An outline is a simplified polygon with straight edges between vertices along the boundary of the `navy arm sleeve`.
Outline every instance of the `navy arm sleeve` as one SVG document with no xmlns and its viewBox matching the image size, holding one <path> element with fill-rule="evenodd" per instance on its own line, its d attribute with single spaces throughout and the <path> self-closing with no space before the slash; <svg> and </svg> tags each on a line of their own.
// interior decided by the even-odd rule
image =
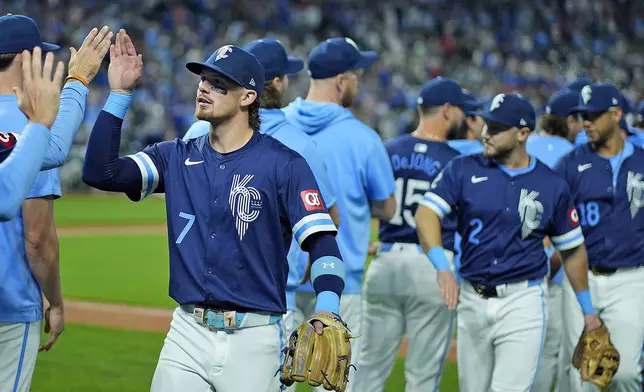
<svg viewBox="0 0 644 392">
<path fill-rule="evenodd" d="M 328 232 L 321 232 L 313 235 L 306 240 L 302 246 L 303 250 L 309 253 L 311 260 L 314 260 L 311 270 L 311 279 L 315 292 L 319 295 L 325 291 L 331 292 L 340 297 L 344 288 L 345 267 L 334 235 Z"/>
<path fill-rule="evenodd" d="M 86 152 L 82 175 L 83 181 L 90 186 L 100 190 L 125 193 L 132 201 L 141 201 L 150 194 L 156 192 L 164 192 L 164 186 L 163 175 L 167 156 L 171 153 L 175 142 L 163 142 L 147 147 L 142 151 L 126 157 L 119 157 L 121 129 L 125 112 L 129 103 L 122 94 L 111 93 L 104 109 L 99 115 L 90 135 Z"/>
</svg>

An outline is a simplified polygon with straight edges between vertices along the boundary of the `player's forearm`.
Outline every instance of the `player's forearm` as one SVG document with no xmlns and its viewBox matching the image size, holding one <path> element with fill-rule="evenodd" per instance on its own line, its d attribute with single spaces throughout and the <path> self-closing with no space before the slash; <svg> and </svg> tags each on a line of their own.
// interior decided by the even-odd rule
<svg viewBox="0 0 644 392">
<path fill-rule="evenodd" d="M 129 98 L 122 94 L 111 93 L 103 111 L 99 115 L 89 137 L 82 173 L 82 179 L 88 185 L 100 190 L 118 192 L 139 192 L 141 185 L 141 174 L 136 164 L 131 159 L 119 157 L 121 140 L 120 140 L 123 118 L 129 104 Z"/>
<path fill-rule="evenodd" d="M 589 290 L 588 279 L 588 266 L 586 250 L 584 244 L 571 250 L 561 251 L 564 262 L 564 266 L 566 274 L 576 295 L 584 314 L 591 314 L 595 313 L 592 303 Z"/>
<path fill-rule="evenodd" d="M 43 293 L 52 306 L 62 306 L 62 299 L 59 266 L 59 244 L 54 221 L 53 208 L 53 199 L 38 198 L 25 200 L 23 207 L 23 222 L 25 234 L 25 249 L 28 262 L 31 270 Z"/>
<path fill-rule="evenodd" d="M 331 217 L 336 227 L 339 228 L 341 220 L 340 215 L 339 209 L 337 203 L 336 203 L 328 209 L 329 214 Z"/>
<path fill-rule="evenodd" d="M 81 82 L 73 81 L 66 84 L 61 93 L 60 100 L 60 108 L 56 120 L 52 126 L 49 144 L 42 166 L 43 170 L 59 167 L 63 165 L 72 145 L 75 136 L 83 120 L 85 111 L 88 89 Z"/>
<path fill-rule="evenodd" d="M 395 195 L 392 194 L 387 200 L 381 201 L 371 201 L 371 213 L 373 217 L 382 220 L 387 221 L 393 218 L 396 208 L 396 202 Z"/>
<path fill-rule="evenodd" d="M 7 159 L 0 164 L 0 194 L 4 198 L 0 204 L 0 221 L 6 221 L 14 218 L 20 209 L 20 205 L 27 195 L 40 169 L 50 135 L 49 129 L 42 124 L 34 123 L 29 123 L 25 128 L 19 141 Z"/>
<path fill-rule="evenodd" d="M 446 257 L 442 244 L 440 218 L 432 209 L 419 204 L 415 215 L 415 219 L 419 240 L 424 252 L 425 252 L 437 271 L 452 270 Z"/>
<path fill-rule="evenodd" d="M 334 235 L 327 233 L 321 233 L 306 240 L 305 248 L 309 253 L 311 260 L 314 260 L 311 267 L 311 281 L 317 297 L 315 312 L 324 311 L 339 314 L 339 308 L 340 298 L 345 285 L 346 269 L 336 242 Z"/>
</svg>

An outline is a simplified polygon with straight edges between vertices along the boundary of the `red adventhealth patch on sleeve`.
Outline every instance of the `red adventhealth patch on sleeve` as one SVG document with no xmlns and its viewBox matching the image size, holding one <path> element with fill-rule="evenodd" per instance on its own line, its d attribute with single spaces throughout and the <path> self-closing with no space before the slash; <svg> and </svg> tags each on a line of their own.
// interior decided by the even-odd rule
<svg viewBox="0 0 644 392">
<path fill-rule="evenodd" d="M 323 201 L 318 190 L 306 190 L 299 193 L 307 211 L 324 210 L 325 208 Z"/>
<path fill-rule="evenodd" d="M 3 153 L 12 150 L 15 146 L 17 142 L 15 135 L 2 132 L 0 132 L 0 153 Z"/>
<path fill-rule="evenodd" d="M 575 208 L 571 208 L 570 210 L 569 208 L 568 215 L 569 219 L 573 226 L 578 226 L 579 224 L 579 216 L 577 211 Z"/>
</svg>

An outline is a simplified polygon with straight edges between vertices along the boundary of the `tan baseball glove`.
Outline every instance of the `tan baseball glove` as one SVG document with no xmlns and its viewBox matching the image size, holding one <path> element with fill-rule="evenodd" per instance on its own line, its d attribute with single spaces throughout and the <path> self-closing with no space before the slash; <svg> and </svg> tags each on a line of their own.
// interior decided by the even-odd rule
<svg viewBox="0 0 644 392">
<path fill-rule="evenodd" d="M 344 322 L 330 313 L 316 313 L 298 327 L 290 336 L 288 345 L 285 350 L 285 357 L 281 367 L 281 375 L 280 380 L 284 385 L 289 386 L 296 382 L 305 382 L 314 387 L 322 385 L 326 390 L 340 392 L 344 392 L 348 381 L 348 377 L 351 360 L 351 348 L 350 341 L 352 337 L 349 330 Z M 322 334 L 316 332 L 315 325 L 319 321 L 322 325 Z"/>
<path fill-rule="evenodd" d="M 610 341 L 610 336 L 609 332 L 603 323 L 601 327 L 589 332 L 583 332 L 575 349 L 572 362 L 573 366 L 579 370 L 583 381 L 589 381 L 602 388 L 606 388 L 610 383 L 612 378 L 617 371 L 620 360 L 620 355 Z"/>
</svg>

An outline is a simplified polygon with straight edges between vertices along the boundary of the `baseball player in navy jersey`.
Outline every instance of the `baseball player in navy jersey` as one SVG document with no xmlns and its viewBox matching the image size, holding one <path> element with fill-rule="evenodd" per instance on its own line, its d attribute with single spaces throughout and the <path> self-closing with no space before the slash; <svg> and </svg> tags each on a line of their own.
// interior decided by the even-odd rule
<svg viewBox="0 0 644 392">
<path fill-rule="evenodd" d="M 464 155 L 481 153 L 483 150 L 483 146 L 480 140 L 484 122 L 482 118 L 474 114 L 476 112 L 482 109 L 486 101 L 485 99 L 477 99 L 468 90 L 463 90 L 467 100 L 464 107 L 466 116 L 461 126 L 448 134 L 448 145 Z"/>
<path fill-rule="evenodd" d="M 64 68 L 60 62 L 55 67 L 53 52 L 60 46 L 43 42 L 38 26 L 28 16 L 8 14 L 0 18 L 0 126 L 3 149 L 6 153 L 16 145 L 16 151 L 3 163 L 5 169 L 14 168 L 22 162 L 26 165 L 2 180 L 8 181 L 21 173 L 25 174 L 24 182 L 32 184 L 28 188 L 0 190 L 0 199 L 9 212 L 8 219 L 0 223 L 0 275 L 3 280 L 0 291 L 0 391 L 29 391 L 38 352 L 50 350 L 64 330 L 64 310 L 60 281 L 58 240 L 54 219 L 54 200 L 62 196 L 58 168 L 62 166 L 71 147 L 74 136 L 83 119 L 89 84 L 95 76 L 110 45 L 111 35 L 108 28 L 92 29 L 79 49 L 70 49 L 71 53 L 65 87 L 60 91 Z M 29 177 L 21 170 L 31 166 L 42 170 Z M 42 325 L 49 337 L 41 343 Z M 48 114 L 42 118 L 34 114 L 43 110 Z M 44 312 L 43 296 L 49 303 Z M 35 148 L 25 157 L 30 144 Z M 37 137 L 39 146 L 32 145 Z"/>
<path fill-rule="evenodd" d="M 142 60 L 125 31 L 117 33 L 117 45 L 110 50 L 111 61 L 108 73 L 112 92 L 91 133 L 83 171 L 83 180 L 94 188 L 125 193 L 136 202 L 155 192 L 165 192 L 170 260 L 170 296 L 178 302 L 152 381 L 151 391 L 177 391 L 271 392 L 279 389 L 279 370 L 285 337 L 281 319 L 286 310 L 285 296 L 288 267 L 286 256 L 293 236 L 313 260 L 311 275 L 317 295 L 316 312 L 339 313 L 340 296 L 344 285 L 345 269 L 334 237 L 336 228 L 323 202 L 313 174 L 303 158 L 274 139 L 260 133 L 259 101 L 264 83 L 264 69 L 253 55 L 236 46 L 226 45 L 216 50 L 204 63 L 190 62 L 186 68 L 201 77 L 196 96 L 196 117 L 211 123 L 210 134 L 185 142 L 179 139 L 155 144 L 131 156 L 119 158 L 120 130 L 123 118 L 132 98 L 131 92 L 142 71 Z M 322 325 L 316 322 L 316 330 L 321 333 Z"/>
<path fill-rule="evenodd" d="M 264 69 L 266 82 L 260 100 L 260 110 L 261 124 L 259 132 L 269 135 L 300 154 L 305 158 L 316 178 L 324 202 L 335 224 L 339 225 L 339 215 L 336 203 L 336 197 L 321 155 L 311 137 L 300 131 L 287 121 L 284 114 L 281 110 L 283 100 L 288 88 L 288 74 L 293 74 L 302 70 L 304 66 L 302 60 L 289 56 L 281 43 L 274 39 L 267 38 L 254 41 L 242 47 L 255 56 Z M 289 269 L 286 295 L 287 313 L 284 318 L 285 333 L 287 337 L 303 320 L 300 312 L 296 312 L 296 290 L 302 278 L 303 268 L 308 260 L 309 254 L 302 251 L 298 243 L 295 239 L 291 244 L 288 254 Z M 210 131 L 210 123 L 206 121 L 197 121 L 184 136 L 184 140 L 192 139 L 206 134 Z M 294 390 L 296 386 L 290 386 L 288 390 Z"/>
<path fill-rule="evenodd" d="M 562 370 L 562 356 L 559 350 L 562 344 L 563 320 L 562 302 L 564 270 L 561 266 L 561 256 L 547 240 L 546 252 L 550 268 L 548 276 L 548 295 L 547 308 L 548 312 L 546 334 L 543 350 L 534 391 L 550 391 L 556 377 Z M 570 133 L 568 117 L 571 109 L 577 105 L 577 93 L 571 90 L 565 89 L 553 95 L 548 101 L 545 109 L 545 113 L 541 118 L 541 131 L 528 137 L 526 147 L 527 153 L 545 164 L 552 169 L 561 157 L 573 149 L 574 145 L 569 141 Z"/>
<path fill-rule="evenodd" d="M 443 366 L 452 339 L 454 312 L 444 306 L 436 280 L 436 271 L 428 261 L 418 241 L 414 216 L 418 203 L 442 168 L 459 153 L 445 143 L 447 134 L 460 126 L 463 120 L 466 99 L 458 82 L 447 78 L 437 78 L 421 86 L 418 106 L 420 121 L 416 130 L 408 135 L 403 135 L 388 141 L 386 145 L 396 180 L 396 214 L 389 221 L 381 220 L 379 233 L 380 247 L 366 274 L 363 290 L 364 313 L 363 334 L 354 390 L 377 392 L 382 391 L 397 357 L 401 340 L 406 333 L 409 342 L 405 365 L 405 391 L 438 391 Z M 456 221 L 448 218 L 443 223 L 442 237 L 447 260 L 452 261 Z"/>
<path fill-rule="evenodd" d="M 620 105 L 620 92 L 611 84 L 593 84 L 584 87 L 580 92 L 578 106 L 572 110 L 580 112 L 590 142 L 578 147 L 562 159 L 557 166 L 557 170 L 569 184 L 579 215 L 582 229 L 586 240 L 590 270 L 587 274 L 594 305 L 600 317 L 610 331 L 612 343 L 620 354 L 619 368 L 613 377 L 610 388 L 614 391 L 641 391 L 640 368 L 638 363 L 644 339 L 644 277 L 644 216 L 640 210 L 644 204 L 642 196 L 644 169 L 644 151 L 625 140 L 619 125 L 623 114 Z M 564 282 L 564 342 L 567 353 L 572 353 L 582 327 L 582 314 L 574 301 L 574 295 L 568 282 Z M 566 362 L 564 391 L 597 390 L 594 385 L 581 385 L 577 370 Z"/>
<path fill-rule="evenodd" d="M 338 244 L 348 269 L 346 287 L 343 293 L 341 305 L 341 315 L 354 335 L 360 335 L 362 319 L 361 285 L 366 261 L 372 217 L 388 220 L 393 217 L 395 210 L 395 185 L 391 165 L 382 140 L 376 132 L 354 117 L 349 109 L 356 97 L 358 89 L 358 79 L 363 70 L 376 62 L 378 55 L 374 52 L 360 51 L 355 42 L 348 38 L 331 38 L 317 45 L 308 56 L 308 67 L 311 78 L 310 87 L 306 99 L 297 99 L 284 109 L 288 119 L 302 131 L 312 136 L 324 158 L 336 196 L 341 219 L 338 236 Z M 315 297 L 310 283 L 299 287 L 296 302 L 302 318 L 312 314 Z M 355 366 L 359 360 L 360 338 L 352 339 L 352 362 Z M 353 390 L 353 371 L 349 377 L 348 391 Z"/>
<path fill-rule="evenodd" d="M 548 268 L 542 240 L 548 236 L 556 249 L 562 252 L 566 270 L 584 308 L 593 310 L 587 283 L 587 263 L 583 237 L 567 184 L 546 166 L 528 155 L 525 149 L 526 139 L 535 125 L 535 113 L 531 104 L 518 95 L 498 94 L 480 115 L 487 122 L 482 135 L 485 149 L 482 155 L 461 156 L 451 160 L 434 181 L 419 206 L 415 216 L 420 240 L 432 263 L 438 271 L 438 281 L 445 304 L 458 312 L 458 353 L 459 387 L 461 391 L 529 391 L 533 387 L 545 337 L 547 293 L 545 279 Z M 462 279 L 460 289 L 455 280 L 442 246 L 440 219 L 450 215 L 456 211 L 457 229 L 463 239 L 461 245 L 463 253 L 459 273 Z M 597 316 L 589 314 L 585 319 L 588 331 L 602 325 Z"/>
</svg>

